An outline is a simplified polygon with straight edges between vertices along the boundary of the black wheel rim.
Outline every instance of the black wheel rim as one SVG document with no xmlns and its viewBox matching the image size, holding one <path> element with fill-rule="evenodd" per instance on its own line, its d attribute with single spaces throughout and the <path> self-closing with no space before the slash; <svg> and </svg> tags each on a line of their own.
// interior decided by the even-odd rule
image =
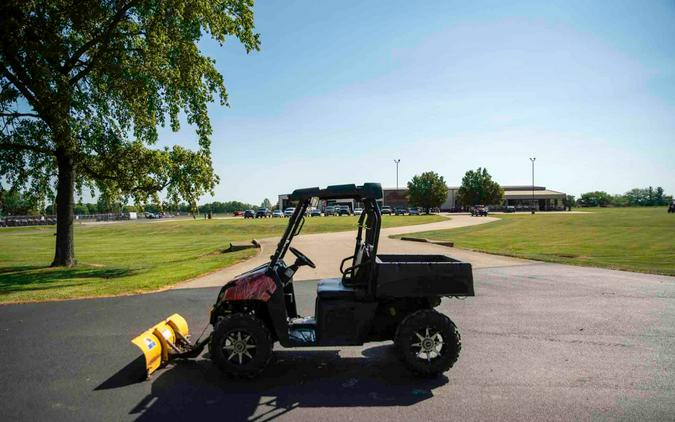
<svg viewBox="0 0 675 422">
<path fill-rule="evenodd" d="M 251 334 L 245 330 L 231 330 L 225 337 L 222 349 L 226 359 L 229 362 L 238 365 L 246 365 L 254 359 L 256 355 L 257 346 L 255 340 Z"/>
<path fill-rule="evenodd" d="M 417 330 L 413 333 L 412 340 L 410 344 L 412 352 L 413 352 L 416 358 L 429 362 L 442 356 L 446 348 L 444 346 L 444 340 L 440 332 L 432 327 L 424 327 L 424 328 Z"/>
</svg>

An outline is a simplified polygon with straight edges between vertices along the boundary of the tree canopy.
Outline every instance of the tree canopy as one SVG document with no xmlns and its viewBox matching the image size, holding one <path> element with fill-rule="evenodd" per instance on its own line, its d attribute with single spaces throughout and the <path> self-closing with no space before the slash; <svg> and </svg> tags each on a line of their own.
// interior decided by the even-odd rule
<svg viewBox="0 0 675 422">
<path fill-rule="evenodd" d="M 646 188 L 634 188 L 624 194 L 615 195 L 611 195 L 603 191 L 596 191 L 583 193 L 577 202 L 580 206 L 589 207 L 594 207 L 598 206 L 602 207 L 609 206 L 621 207 L 630 206 L 663 206 L 668 205 L 672 202 L 673 197 L 665 194 L 664 188 L 660 187 L 654 188 L 650 186 Z"/>
<path fill-rule="evenodd" d="M 416 175 L 407 183 L 409 201 L 412 205 L 424 208 L 428 214 L 431 208 L 439 207 L 447 200 L 448 190 L 446 183 L 443 177 L 432 171 L 425 172 L 420 175 Z"/>
<path fill-rule="evenodd" d="M 75 194 L 87 189 L 105 196 L 143 203 L 163 192 L 170 202 L 186 201 L 194 207 L 201 194 L 211 191 L 219 181 L 212 168 L 210 145 L 211 126 L 207 106 L 218 99 L 221 105 L 227 105 L 227 94 L 222 76 L 216 68 L 215 61 L 200 50 L 199 42 L 206 35 L 222 45 L 230 35 L 237 38 L 247 52 L 259 49 L 259 37 L 254 31 L 252 0 L 122 0 L 118 1 L 70 0 L 5 0 L 0 6 L 0 164 L 1 182 L 35 202 L 42 203 L 55 197 L 57 216 L 57 232 L 54 265 L 72 265 L 74 261 L 72 222 Z M 182 118 L 195 129 L 199 148 L 193 151 L 180 146 L 168 148 L 150 148 L 158 139 L 157 127 L 168 125 L 175 131 L 179 131 Z"/>
<path fill-rule="evenodd" d="M 503 200 L 504 192 L 500 185 L 493 180 L 487 169 L 479 167 L 477 170 L 470 170 L 466 172 L 461 185 L 457 193 L 457 200 L 459 204 L 463 206 L 482 205 L 489 205 L 500 204 Z"/>
<path fill-rule="evenodd" d="M 595 191 L 582 194 L 579 199 L 579 205 L 587 207 L 594 207 L 598 206 L 603 207 L 608 206 L 612 200 L 612 196 L 606 192 L 602 191 Z"/>
</svg>

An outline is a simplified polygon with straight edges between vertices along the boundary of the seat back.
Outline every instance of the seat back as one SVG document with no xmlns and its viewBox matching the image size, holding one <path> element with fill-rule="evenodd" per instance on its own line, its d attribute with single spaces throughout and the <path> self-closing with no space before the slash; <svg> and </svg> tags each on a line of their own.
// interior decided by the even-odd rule
<svg viewBox="0 0 675 422">
<path fill-rule="evenodd" d="M 352 271 L 345 271 L 345 276 L 349 273 L 349 277 L 343 277 L 343 283 L 350 285 L 354 285 L 361 284 L 359 275 L 363 275 L 368 273 L 368 266 L 363 264 L 367 264 L 371 258 L 373 247 L 365 243 L 359 247 L 355 256 L 352 262 Z"/>
</svg>

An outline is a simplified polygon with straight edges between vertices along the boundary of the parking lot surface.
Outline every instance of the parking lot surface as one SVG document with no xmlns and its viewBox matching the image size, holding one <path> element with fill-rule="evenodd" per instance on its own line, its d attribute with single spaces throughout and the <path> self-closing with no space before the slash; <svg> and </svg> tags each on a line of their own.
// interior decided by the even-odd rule
<svg viewBox="0 0 675 422">
<path fill-rule="evenodd" d="M 476 297 L 463 300 L 444 300 L 440 309 L 454 320 L 462 333 L 463 347 L 458 363 L 443 378 L 419 379 L 410 375 L 396 359 L 390 342 L 368 344 L 362 347 L 290 350 L 277 350 L 275 360 L 258 380 L 236 381 L 223 378 L 204 352 L 198 360 L 171 365 L 154 373 L 150 380 L 139 380 L 139 354 L 129 342 L 133 336 L 175 311 L 187 317 L 195 336 L 201 331 L 218 288 L 182 289 L 137 296 L 32 304 L 0 306 L 2 357 L 0 361 L 0 420 L 140 420 L 214 418 L 227 421 L 256 420 L 330 421 L 335 420 L 572 420 L 585 419 L 672 420 L 675 410 L 675 278 L 552 264 L 527 264 L 475 270 Z M 296 282 L 300 309 L 305 314 L 313 313 L 315 281 Z"/>
</svg>

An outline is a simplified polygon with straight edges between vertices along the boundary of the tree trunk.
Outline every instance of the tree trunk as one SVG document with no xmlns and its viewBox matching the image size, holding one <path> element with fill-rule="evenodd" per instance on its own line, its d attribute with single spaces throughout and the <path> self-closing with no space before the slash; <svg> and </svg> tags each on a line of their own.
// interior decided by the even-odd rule
<svg viewBox="0 0 675 422">
<path fill-rule="evenodd" d="M 73 229 L 74 209 L 74 189 L 75 177 L 74 164 L 72 155 L 62 151 L 57 151 L 56 155 L 58 168 L 58 174 L 56 204 L 57 226 L 55 252 L 54 259 L 51 266 L 75 266 Z"/>
</svg>

